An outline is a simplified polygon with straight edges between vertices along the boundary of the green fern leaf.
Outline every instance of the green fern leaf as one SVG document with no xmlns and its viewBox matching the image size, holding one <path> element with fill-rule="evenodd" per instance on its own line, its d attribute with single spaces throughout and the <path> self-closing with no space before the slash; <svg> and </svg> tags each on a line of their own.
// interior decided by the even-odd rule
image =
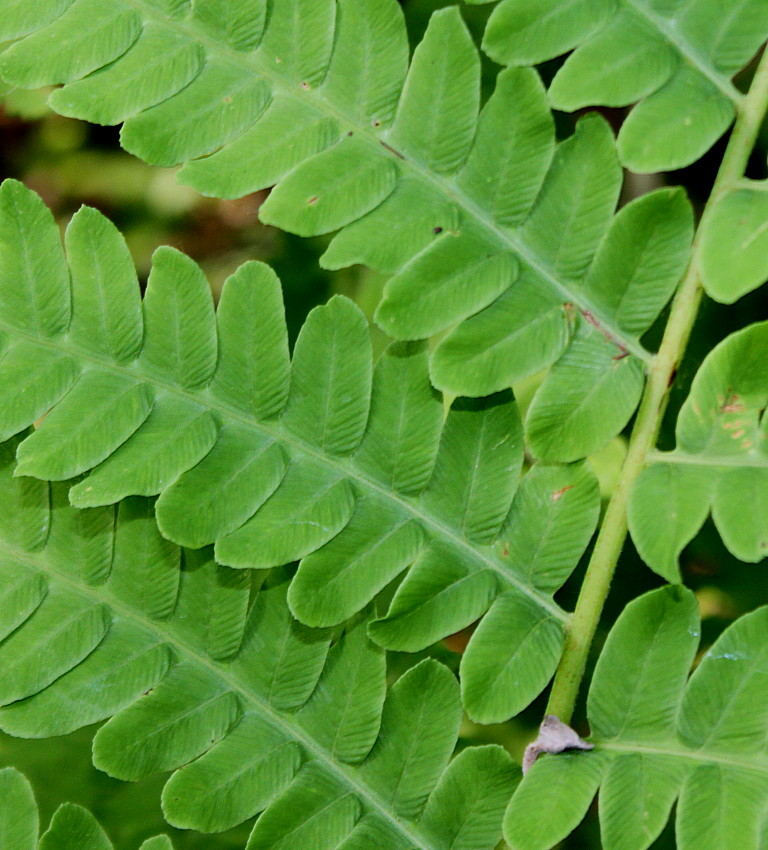
<svg viewBox="0 0 768 850">
<path fill-rule="evenodd" d="M 3 280 L 8 280 L 22 269 L 26 270 L 24 284 L 17 287 L 2 287 L 0 306 L 5 314 L 14 316 L 18 326 L 34 334 L 58 334 L 68 326 L 70 311 L 70 287 L 67 266 L 57 228 L 49 212 L 21 183 L 4 182 L 3 200 L 6 213 L 0 220 L 0 240 L 4 248 L 0 256 L 0 274 Z"/>
<path fill-rule="evenodd" d="M 697 533 L 710 511 L 726 547 L 740 560 L 758 563 L 768 552 L 767 496 L 766 423 L 765 410 L 768 394 L 764 365 L 768 346 L 768 323 L 753 324 L 725 339 L 706 358 L 694 379 L 690 394 L 680 412 L 676 426 L 677 448 L 672 452 L 658 452 L 636 482 L 630 501 L 629 526 L 640 555 L 652 569 L 671 581 L 679 581 L 678 558 L 683 548 Z M 665 523 L 657 522 L 663 514 Z"/>
<path fill-rule="evenodd" d="M 46 4 L 45 8 L 33 10 L 22 0 L 9 0 L 5 7 L 2 24 L 0 30 L 0 37 L 4 41 L 9 41 L 30 34 L 40 27 L 48 25 L 55 20 L 72 4 L 72 0 L 60 0 Z"/>
<path fill-rule="evenodd" d="M 331 300 L 325 309 L 311 313 L 297 338 L 292 361 L 291 386 L 284 414 L 286 425 L 289 429 L 324 453 L 337 456 L 347 455 L 358 446 L 365 430 L 371 393 L 371 351 L 367 325 L 361 312 L 347 299 L 338 297 Z M 326 368 L 318 369 L 318 361 Z"/>
<path fill-rule="evenodd" d="M 38 841 L 39 829 L 39 814 L 32 789 L 27 779 L 14 768 L 6 768 L 0 771 L 0 799 L 4 800 L 0 814 L 0 845 L 6 850 L 114 850 L 106 834 L 90 812 L 78 805 L 65 803 L 56 810 L 48 828 Z M 157 836 L 142 843 L 140 850 L 173 850 L 173 846 L 168 836 Z"/>
<path fill-rule="evenodd" d="M 574 111 L 591 105 L 626 106 L 639 102 L 622 126 L 617 144 L 624 164 L 633 171 L 644 173 L 681 168 L 702 156 L 729 126 L 743 98 L 730 79 L 745 66 L 768 36 L 768 29 L 762 0 L 736 0 L 724 7 L 716 0 L 674 0 L 668 3 L 651 0 L 548 0 L 533 7 L 522 0 L 502 0 L 490 16 L 483 45 L 490 57 L 506 65 L 533 65 L 574 50 L 554 77 L 548 95 L 553 108 Z M 471 3 L 486 3 L 490 0 L 467 0 Z"/>
<path fill-rule="evenodd" d="M 13 74 L 16 85 L 23 88 L 37 88 L 48 84 L 74 82 L 101 68 L 125 52 L 141 34 L 142 24 L 139 14 L 132 9 L 118 6 L 105 10 L 100 0 L 80 0 L 63 8 L 60 2 L 51 3 L 47 14 L 43 13 L 43 20 L 53 19 L 49 27 L 42 30 L 37 22 L 33 25 L 35 31 L 21 42 L 10 48 L 15 67 Z M 35 53 L 42 49 L 47 57 L 44 67 L 36 61 Z"/>
<path fill-rule="evenodd" d="M 121 0 L 87 32 L 92 0 L 76 0 L 65 9 L 55 0 L 45 0 L 57 10 L 41 16 L 39 29 L 11 45 L 0 57 L 0 73 L 14 85 L 67 82 L 51 97 L 54 108 L 92 121 L 125 122 L 121 136 L 127 149 L 158 165 L 185 164 L 180 178 L 206 194 L 231 198 L 278 184 L 262 208 L 263 220 L 304 235 L 338 231 L 321 262 L 333 269 L 359 261 L 394 274 L 375 317 L 395 338 L 417 340 L 448 330 L 431 360 L 431 379 L 450 394 L 484 396 L 555 364 L 567 353 L 579 321 L 594 324 L 615 357 L 626 354 L 634 365 L 615 370 L 610 356 L 593 381 L 610 387 L 611 415 L 593 419 L 591 433 L 582 434 L 580 418 L 571 416 L 536 447 L 546 460 L 575 460 L 608 443 L 634 412 L 638 375 L 650 356 L 639 342 L 672 293 L 685 261 L 671 234 L 680 235 L 683 200 L 665 229 L 661 198 L 610 226 L 621 183 L 614 142 L 607 125 L 593 115 L 580 123 L 575 136 L 555 149 L 553 125 L 542 84 L 530 68 L 502 72 L 494 93 L 479 116 L 479 58 L 456 8 L 436 12 L 407 69 L 407 35 L 396 0 L 278 0 L 265 22 L 263 3 L 161 4 Z M 638 273 L 622 292 L 622 311 L 636 316 L 631 322 L 607 302 L 603 279 L 608 255 L 619 255 L 627 243 L 635 249 Z M 92 40 L 73 67 L 63 68 L 72 40 L 87 35 Z M 549 426 L 547 416 L 530 426 L 538 433 Z M 63 48 L 51 53 L 45 47 L 53 37 Z M 659 244 L 646 244 L 649 222 Z M 570 446 L 567 452 L 550 451 L 562 443 Z"/>
<path fill-rule="evenodd" d="M 474 133 L 479 105 L 480 62 L 472 40 L 456 8 L 451 8 L 434 13 L 423 40 L 414 53 L 390 136 L 392 145 L 437 173 L 454 173 L 467 157 Z"/>
<path fill-rule="evenodd" d="M 34 432 L 19 458 L 19 474 L 61 480 L 73 477 L 103 461 L 130 436 L 148 417 L 151 407 L 150 394 L 145 386 L 128 377 L 99 373 L 86 373 L 79 380 L 62 405 L 57 407 L 56 414 L 46 420 L 46 429 Z M 61 435 L 67 435 L 63 442 Z"/>
<path fill-rule="evenodd" d="M 735 846 L 758 850 L 768 781 L 768 767 L 764 753 L 766 657 L 768 650 L 768 612 L 763 607 L 733 623 L 703 656 L 692 676 L 686 679 L 696 651 L 700 629 L 698 607 L 692 592 L 669 585 L 631 602 L 614 626 L 598 661 L 588 699 L 588 712 L 595 751 L 543 757 L 532 769 L 510 802 L 505 818 L 505 835 L 510 845 L 521 850 L 545 850 L 566 836 L 579 823 L 599 786 L 599 808 L 603 846 L 615 850 L 641 850 L 656 841 L 677 799 L 676 832 L 678 850 Z"/>
<path fill-rule="evenodd" d="M 533 206 L 550 165 L 555 148 L 552 116 L 542 95 L 541 80 L 531 68 L 507 69 L 498 76 L 494 94 L 481 114 L 474 141 L 465 166 L 461 170 L 457 179 L 466 195 L 482 207 L 490 206 L 493 217 L 501 225 L 514 226 L 524 221 Z"/>
<path fill-rule="evenodd" d="M 501 747 L 469 749 L 451 763 L 461 712 L 458 682 L 447 668 L 429 659 L 408 670 L 387 693 L 384 653 L 367 638 L 365 617 L 342 630 L 309 629 L 293 619 L 286 604 L 286 578 L 277 570 L 248 611 L 249 573 L 216 566 L 209 550 L 184 553 L 181 571 L 179 550 L 170 544 L 172 565 L 158 561 L 150 501 L 137 498 L 121 503 L 115 522 L 99 531 L 115 552 L 109 575 L 98 586 L 84 580 L 78 557 L 94 540 L 74 535 L 82 513 L 66 503 L 66 485 L 55 484 L 37 494 L 42 508 L 52 499 L 50 534 L 37 551 L 15 545 L 17 525 L 28 518 L 17 481 L 5 466 L 0 481 L 9 510 L 0 517 L 2 602 L 20 599 L 26 586 L 26 615 L 0 649 L 4 681 L 0 727 L 13 735 L 39 737 L 62 734 L 105 719 L 93 742 L 93 763 L 111 775 L 134 781 L 159 771 L 174 771 L 163 791 L 163 809 L 172 825 L 207 832 L 223 831 L 261 812 L 247 847 L 366 848 L 371 840 L 389 848 L 492 850 L 500 836 L 502 811 L 520 775 Z M 81 834 L 81 847 L 110 848 L 106 838 L 80 809 L 64 807 L 40 847 L 69 846 L 55 841 Z M 22 842 L 34 843 L 37 825 L 17 820 L 30 800 L 20 789 L 14 824 L 7 823 L 8 805 L 0 813 L 0 835 L 16 829 Z M 148 581 L 161 587 L 165 568 L 176 576 L 172 610 L 159 619 Z M 435 821 L 472 777 L 483 777 L 444 823 Z M 82 612 L 98 612 L 97 627 L 86 627 Z M 68 625 L 77 617 L 83 623 L 75 636 Z"/>
<path fill-rule="evenodd" d="M 351 302 L 338 296 L 309 315 L 289 361 L 279 281 L 265 266 L 248 263 L 225 284 L 217 314 L 203 275 L 192 261 L 172 249 L 159 249 L 142 304 L 125 263 L 125 244 L 95 211 L 83 211 L 68 228 L 67 245 L 74 273 L 71 329 L 37 322 L 56 305 L 29 300 L 29 313 L 16 325 L 10 312 L 1 327 L 0 386 L 7 387 L 9 403 L 0 413 L 0 429 L 16 435 L 43 417 L 36 430 L 21 434 L 13 486 L 33 497 L 46 480 L 69 480 L 69 502 L 83 510 L 74 535 L 88 539 L 87 556 L 78 553 L 83 581 L 98 587 L 130 548 L 145 553 L 147 566 L 136 567 L 146 615 L 162 622 L 173 614 L 180 578 L 177 544 L 196 549 L 215 543 L 216 560 L 227 567 L 263 570 L 300 560 L 287 597 L 292 613 L 308 627 L 335 628 L 364 609 L 385 587 L 402 578 L 390 605 L 369 627 L 384 648 L 418 651 L 480 619 L 499 597 L 491 622 L 472 639 L 468 662 L 483 682 L 468 703 L 473 716 L 502 718 L 521 710 L 545 687 L 556 666 L 567 615 L 551 599 L 578 562 L 596 526 L 599 495 L 594 477 L 579 465 L 529 475 L 517 501 L 523 458 L 523 428 L 510 390 L 481 399 L 456 398 L 444 424 L 441 400 L 430 384 L 424 343 L 396 343 L 382 356 L 373 374 L 370 338 L 364 317 Z M 208 654 L 223 660 L 237 653 L 245 624 L 247 584 L 224 570 L 218 581 L 232 608 L 212 602 L 189 619 L 207 621 Z M 7 282 L 23 294 L 38 287 L 36 250 L 50 251 L 49 243 L 31 238 L 46 223 L 40 199 L 9 182 L 2 191 L 15 202 L 0 207 L 0 216 L 16 216 L 17 203 L 33 212 L 29 263 Z M 502 670 L 486 663 L 488 641 L 518 611 L 508 662 Z M 584 534 L 560 539 L 545 527 L 542 540 L 523 531 L 556 514 L 564 523 L 580 522 Z M 28 541 L 33 548 L 44 541 L 48 520 L 30 497 Z M 118 502 L 120 548 L 113 558 L 105 537 L 115 520 L 110 506 Z M 19 376 L 27 363 L 34 370 L 33 392 L 25 391 Z M 543 628 L 547 635 L 546 652 L 530 641 Z M 115 327 L 125 343 L 107 344 L 107 329 Z M 100 260 L 83 273 L 97 248 Z M 33 593 L 13 585 L 8 593 Z M 12 449 L 1 457 L 11 467 Z M 92 640 L 100 639 L 95 620 Z"/>
<path fill-rule="evenodd" d="M 536 252 L 543 252 L 548 244 L 554 255 L 554 270 L 562 280 L 580 280 L 585 273 L 601 238 L 608 228 L 621 186 L 621 173 L 616 164 L 612 136 L 606 124 L 597 115 L 588 115 L 579 125 L 573 136 L 557 148 L 552 166 L 530 217 L 522 230 Z"/>
<path fill-rule="evenodd" d="M 116 124 L 133 114 L 166 100 L 182 89 L 201 72 L 204 56 L 201 46 L 192 44 L 181 35 L 155 24 L 145 27 L 120 64 L 100 71 L 98 75 L 79 80 L 53 93 L 49 99 L 50 105 L 63 115 L 77 116 L 86 111 L 95 123 Z M 103 96 L 106 90 L 110 96 Z"/>
<path fill-rule="evenodd" d="M 745 181 L 733 189 L 723 194 L 713 205 L 711 213 L 701 225 L 701 270 L 702 282 L 707 293 L 718 302 L 731 304 L 745 294 L 759 287 L 768 279 L 768 191 L 768 181 Z"/>
<path fill-rule="evenodd" d="M 369 155 L 369 145 L 354 138 L 347 138 L 303 164 L 285 178 L 271 194 L 260 210 L 260 217 L 265 222 L 304 236 L 311 236 L 334 231 L 359 218 L 380 204 L 393 190 L 397 181 L 396 166 L 384 152 L 374 158 Z"/>
<path fill-rule="evenodd" d="M 518 275 L 519 267 L 513 256 L 489 251 L 485 241 L 468 238 L 437 241 L 409 263 L 388 282 L 384 298 L 376 312 L 376 321 L 387 333 L 399 339 L 419 339 L 431 336 L 460 320 L 477 309 L 491 303 L 514 283 Z M 426 280 L 436 281 L 431 287 L 426 289 L 419 288 L 420 283 Z"/>
<path fill-rule="evenodd" d="M 10 850 L 36 850 L 39 827 L 39 821 L 37 808 L 31 787 L 26 779 L 19 772 L 12 768 L 6 768 L 0 772 L 0 787 L 5 804 L 0 812 L 0 837 L 2 845 Z"/>
<path fill-rule="evenodd" d="M 606 433 L 618 433 L 626 426 L 640 399 L 644 382 L 642 368 L 635 359 L 614 354 L 615 348 L 590 326 L 582 326 L 562 358 L 557 362 L 536 393 L 529 409 L 526 423 L 530 445 L 536 455 L 567 462 L 596 451 L 603 446 Z M 595 417 L 595 411 L 600 411 L 600 418 Z"/>
<path fill-rule="evenodd" d="M 207 27 L 211 27 L 220 34 L 220 38 L 237 50 L 246 51 L 256 48 L 260 42 L 263 34 L 267 16 L 267 0 L 252 0 L 244 4 L 234 4 L 221 0 L 198 0 L 193 7 L 193 15 Z"/>
<path fill-rule="evenodd" d="M 96 820 L 86 809 L 74 804 L 64 804 L 55 812 L 48 830 L 41 838 L 38 846 L 40 850 L 73 850 L 84 847 L 96 850 L 111 850 L 112 846 L 106 834 Z"/>
<path fill-rule="evenodd" d="M 130 361 L 136 357 L 141 349 L 143 332 L 141 317 L 141 304 L 133 262 L 122 237 L 110 221 L 92 209 L 83 207 L 72 219 L 66 233 L 66 247 L 71 276 L 73 297 L 79 304 L 79 310 L 72 315 L 69 333 L 78 345 L 100 355 L 108 355 L 118 362 Z"/>
</svg>

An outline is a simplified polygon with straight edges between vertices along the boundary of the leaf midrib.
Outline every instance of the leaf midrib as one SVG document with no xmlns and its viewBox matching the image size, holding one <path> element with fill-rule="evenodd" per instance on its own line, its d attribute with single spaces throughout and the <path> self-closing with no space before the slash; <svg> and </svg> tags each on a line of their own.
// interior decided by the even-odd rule
<svg viewBox="0 0 768 850">
<path fill-rule="evenodd" d="M 298 725 L 294 726 L 279 714 L 258 694 L 252 691 L 236 677 L 227 672 L 172 630 L 164 631 L 162 623 L 154 622 L 123 603 L 108 590 L 109 584 L 98 586 L 88 586 L 50 565 L 45 548 L 37 556 L 3 542 L 0 546 L 21 562 L 37 572 L 43 572 L 78 594 L 107 606 L 113 614 L 133 623 L 142 630 L 150 632 L 177 652 L 180 660 L 184 658 L 203 667 L 243 701 L 244 709 L 240 721 L 247 713 L 247 706 L 251 706 L 278 728 L 292 741 L 299 742 L 328 770 L 333 773 L 356 794 L 420 850 L 441 850 L 438 846 L 431 844 L 425 836 L 412 830 L 389 809 L 385 801 L 372 789 L 362 783 L 354 774 L 355 768 L 340 764 Z M 224 737 L 231 733 L 231 728 Z"/>
<path fill-rule="evenodd" d="M 214 395 L 209 389 L 187 390 L 166 382 L 157 375 L 142 373 L 140 357 L 125 365 L 101 359 L 66 342 L 37 337 L 0 320 L 0 330 L 74 357 L 80 364 L 89 363 L 103 370 L 109 370 L 142 382 L 152 389 L 160 389 L 171 395 L 175 395 L 260 433 L 274 441 L 288 446 L 295 452 L 310 456 L 323 466 L 333 469 L 352 481 L 362 490 L 374 491 L 420 521 L 439 540 L 447 540 L 497 574 L 505 583 L 531 599 L 563 624 L 571 618 L 549 596 L 527 585 L 524 579 L 511 575 L 507 565 L 496 562 L 491 556 L 488 547 L 477 548 L 451 528 L 424 510 L 412 499 L 387 489 L 385 485 L 367 477 L 349 460 L 345 462 L 325 454 L 319 449 L 303 441 L 285 428 L 279 425 L 279 419 L 271 423 L 253 419 Z"/>
<path fill-rule="evenodd" d="M 732 84 L 726 75 L 719 75 L 698 51 L 685 39 L 675 32 L 670 20 L 652 11 L 644 4 L 643 0 L 622 0 L 626 5 L 642 18 L 652 25 L 677 52 L 684 58 L 686 62 L 700 73 L 720 91 L 738 109 L 745 96 Z"/>
<path fill-rule="evenodd" d="M 18 234 L 18 242 L 23 258 L 25 276 L 28 281 L 33 282 L 30 288 L 30 299 L 35 329 L 41 335 L 41 315 L 43 311 L 44 305 L 40 305 L 40 295 L 35 284 L 36 276 L 33 272 L 28 235 L 24 228 L 18 222 L 22 221 L 26 211 L 22 209 L 22 205 L 18 198 L 13 198 L 13 208 L 17 223 L 15 228 Z M 19 286 L 19 292 L 23 293 L 23 288 Z"/>
<path fill-rule="evenodd" d="M 182 21 L 164 17 L 140 0 L 121 0 L 136 9 L 143 18 L 177 30 L 193 40 L 205 45 L 210 50 L 268 80 L 273 87 L 285 96 L 307 103 L 331 116 L 376 147 L 397 159 L 400 169 L 408 168 L 419 178 L 430 183 L 451 202 L 457 205 L 489 231 L 503 247 L 516 253 L 543 278 L 564 300 L 591 314 L 611 338 L 646 364 L 650 363 L 652 356 L 635 337 L 629 336 L 613 321 L 604 315 L 599 305 L 594 304 L 576 287 L 560 280 L 541 257 L 515 233 L 497 224 L 488 211 L 484 210 L 463 193 L 453 178 L 444 177 L 430 170 L 427 163 L 389 148 L 383 143 L 391 138 L 392 125 L 377 136 L 369 126 L 358 122 L 354 116 L 343 113 L 323 96 L 321 87 L 310 89 L 294 88 L 282 77 L 274 72 L 268 64 L 260 61 L 256 52 L 250 57 L 232 50 L 210 37 L 192 21 Z"/>
<path fill-rule="evenodd" d="M 678 450 L 668 452 L 655 450 L 648 453 L 646 459 L 649 464 L 662 463 L 719 468 L 725 470 L 738 468 L 755 469 L 768 469 L 768 456 L 761 456 L 757 453 L 729 456 L 694 454 Z"/>
<path fill-rule="evenodd" d="M 722 731 L 723 724 L 733 720 L 728 714 L 738 702 L 744 691 L 752 685 L 755 677 L 760 669 L 758 664 L 757 669 L 753 668 L 744 672 L 734 688 L 730 692 L 715 721 L 711 726 L 705 739 L 700 746 L 704 748 L 714 740 L 718 742 L 718 733 Z M 757 654 L 757 661 L 763 661 L 768 654 L 768 647 L 763 647 Z M 681 709 L 685 704 L 681 702 Z"/>
<path fill-rule="evenodd" d="M 661 744 L 653 745 L 628 741 L 624 742 L 604 742 L 594 741 L 596 751 L 606 751 L 627 754 L 641 753 L 651 756 L 669 756 L 693 762 L 700 762 L 764 774 L 768 775 L 768 759 L 758 760 L 750 760 L 746 757 L 741 761 L 722 753 L 684 749 L 679 741 L 670 741 L 669 746 Z"/>
</svg>

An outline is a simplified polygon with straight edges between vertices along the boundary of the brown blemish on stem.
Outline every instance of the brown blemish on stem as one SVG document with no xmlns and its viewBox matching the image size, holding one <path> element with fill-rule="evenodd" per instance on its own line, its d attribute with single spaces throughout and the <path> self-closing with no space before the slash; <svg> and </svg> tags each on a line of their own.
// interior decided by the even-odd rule
<svg viewBox="0 0 768 850">
<path fill-rule="evenodd" d="M 671 388 L 675 380 L 677 373 L 677 366 L 670 373 L 667 385 L 668 388 Z M 698 408 L 694 405 L 697 415 L 699 412 Z"/>
</svg>

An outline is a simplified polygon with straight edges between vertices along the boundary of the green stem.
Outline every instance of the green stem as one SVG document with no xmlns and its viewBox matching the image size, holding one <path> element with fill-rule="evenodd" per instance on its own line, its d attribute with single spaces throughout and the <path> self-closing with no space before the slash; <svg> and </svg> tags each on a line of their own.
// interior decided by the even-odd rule
<svg viewBox="0 0 768 850">
<path fill-rule="evenodd" d="M 570 722 L 590 648 L 617 563 L 627 535 L 627 505 L 632 486 L 644 467 L 648 454 L 655 445 L 671 385 L 690 336 L 702 295 L 700 275 L 698 270 L 702 228 L 716 201 L 742 177 L 768 105 L 768 48 L 761 59 L 748 94 L 742 103 L 725 153 L 693 243 L 690 264 L 674 299 L 661 345 L 653 360 L 630 440 L 620 479 L 607 508 L 585 576 L 575 610 L 567 631 L 563 653 L 554 681 L 547 709 L 566 723 Z"/>
</svg>

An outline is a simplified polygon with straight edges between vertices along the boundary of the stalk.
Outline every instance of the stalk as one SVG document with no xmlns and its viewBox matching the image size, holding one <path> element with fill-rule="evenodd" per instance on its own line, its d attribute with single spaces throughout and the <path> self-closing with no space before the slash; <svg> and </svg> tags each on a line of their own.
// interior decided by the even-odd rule
<svg viewBox="0 0 768 850">
<path fill-rule="evenodd" d="M 648 379 L 639 408 L 619 482 L 609 502 L 566 635 L 563 654 L 554 680 L 547 709 L 547 714 L 554 714 L 566 723 L 570 722 L 592 642 L 615 569 L 627 535 L 627 505 L 632 486 L 644 467 L 649 453 L 655 446 L 669 393 L 677 368 L 684 353 L 696 318 L 702 294 L 699 264 L 702 227 L 718 199 L 741 179 L 768 106 L 768 49 L 765 49 L 748 93 L 742 102 L 729 142 L 694 238 L 689 266 L 674 298 L 660 348 L 651 363 Z"/>
</svg>

